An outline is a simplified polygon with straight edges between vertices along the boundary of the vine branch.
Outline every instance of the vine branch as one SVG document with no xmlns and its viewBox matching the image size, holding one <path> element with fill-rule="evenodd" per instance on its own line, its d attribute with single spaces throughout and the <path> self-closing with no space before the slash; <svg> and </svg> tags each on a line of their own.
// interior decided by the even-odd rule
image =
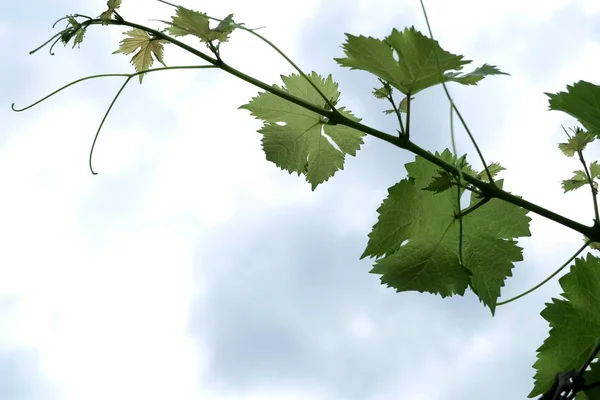
<svg viewBox="0 0 600 400">
<path fill-rule="evenodd" d="M 113 20 L 103 21 L 97 18 L 82 22 L 81 26 L 98 25 L 104 24 L 136 28 L 151 34 L 156 38 L 164 40 L 185 50 L 218 68 L 233 75 L 242 80 L 281 98 L 305 108 L 329 119 L 331 123 L 343 125 L 363 132 L 421 157 L 436 165 L 451 174 L 461 176 L 467 182 L 479 190 L 484 197 L 497 198 L 537 214 L 585 235 L 594 242 L 600 242 L 600 225 L 588 226 L 556 213 L 497 187 L 494 183 L 489 170 L 485 167 L 491 182 L 486 182 L 468 174 L 463 174 L 461 169 L 443 160 L 412 142 L 405 136 L 394 136 L 346 117 L 335 109 L 329 110 L 297 97 L 285 91 L 254 78 L 182 42 L 169 36 L 162 32 L 127 20 Z M 457 109 L 453 107 L 460 119 L 464 122 Z"/>
</svg>

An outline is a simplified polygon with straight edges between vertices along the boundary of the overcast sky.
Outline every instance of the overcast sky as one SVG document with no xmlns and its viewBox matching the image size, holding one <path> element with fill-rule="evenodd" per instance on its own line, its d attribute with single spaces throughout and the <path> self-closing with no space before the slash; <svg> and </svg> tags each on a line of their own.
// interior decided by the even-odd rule
<svg viewBox="0 0 600 400">
<path fill-rule="evenodd" d="M 369 137 L 356 158 L 348 157 L 344 169 L 312 193 L 308 183 L 266 161 L 260 145 L 259 122 L 239 108 L 259 90 L 218 70 L 169 71 L 147 75 L 141 87 L 135 80 L 124 92 L 103 128 L 94 157 L 95 177 L 86 166 L 89 148 L 100 119 L 123 80 L 114 78 L 84 82 L 23 113 L 12 113 L 10 103 L 22 108 L 72 80 L 91 74 L 132 71 L 128 56 L 114 55 L 123 28 L 99 27 L 89 30 L 80 50 L 57 46 L 53 57 L 45 49 L 30 57 L 29 52 L 55 33 L 51 23 L 70 12 L 95 16 L 105 9 L 104 0 L 1 3 L 0 8 L 1 62 L 0 121 L 0 244 L 0 399 L 13 400 L 193 400 L 399 399 L 403 400 L 524 399 L 532 389 L 536 351 L 549 331 L 539 313 L 550 298 L 561 293 L 556 279 L 516 303 L 499 307 L 494 319 L 473 294 L 447 299 L 420 293 L 397 293 L 379 283 L 379 277 L 368 273 L 373 260 L 358 261 L 388 188 L 405 176 L 404 164 L 415 156 Z M 502 162 L 506 189 L 584 223 L 592 223 L 591 203 L 587 191 L 563 195 L 559 183 L 580 166 L 557 151 L 556 143 L 565 139 L 559 124 L 573 125 L 571 118 L 549 111 L 545 92 L 557 92 L 580 79 L 600 83 L 600 3 L 595 0 L 507 0 L 500 2 L 430 0 L 426 2 L 434 34 L 444 49 L 474 61 L 473 68 L 487 62 L 512 75 L 487 78 L 476 87 L 449 86 L 488 160 Z M 342 92 L 341 101 L 367 124 L 394 133 L 395 118 L 381 114 L 386 104 L 370 96 L 378 81 L 366 73 L 339 68 L 332 58 L 343 56 L 344 32 L 381 37 L 410 25 L 426 32 L 418 0 L 188 1 L 181 4 L 222 18 L 233 11 L 236 21 L 259 28 L 307 72 L 332 73 Z M 532 215 L 531 238 L 522 239 L 525 261 L 518 264 L 501 295 L 504 300 L 535 285 L 563 263 L 582 244 L 580 235 Z M 237 30 L 222 49 L 225 62 L 268 83 L 280 83 L 279 74 L 291 74 L 292 68 L 263 43 Z M 448 106 L 440 86 L 420 93 L 414 101 L 411 134 L 417 143 L 431 151 L 450 147 Z M 150 0 L 124 0 L 120 15 L 136 22 L 169 18 L 174 9 Z M 165 58 L 168 65 L 199 63 L 183 51 L 167 46 Z M 479 169 L 471 147 L 459 129 L 458 149 Z M 600 153 L 592 147 L 588 157 L 596 160 Z"/>
</svg>

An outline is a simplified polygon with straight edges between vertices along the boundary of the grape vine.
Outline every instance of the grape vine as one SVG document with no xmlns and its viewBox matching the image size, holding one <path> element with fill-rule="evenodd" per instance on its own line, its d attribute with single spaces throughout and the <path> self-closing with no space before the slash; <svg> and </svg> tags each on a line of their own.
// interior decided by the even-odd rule
<svg viewBox="0 0 600 400">
<path fill-rule="evenodd" d="M 586 147 L 600 137 L 600 86 L 582 80 L 568 86 L 565 92 L 547 93 L 550 110 L 561 111 L 575 118 L 582 125 L 565 130 L 567 140 L 558 146 L 567 158 L 577 156 L 583 167 L 561 183 L 564 193 L 587 186 L 592 194 L 594 214 L 591 225 L 582 224 L 503 190 L 503 180 L 496 177 L 505 169 L 499 163 L 486 161 L 465 121 L 450 95 L 447 84 L 476 85 L 486 77 L 508 74 L 487 63 L 466 73 L 461 70 L 472 62 L 445 50 L 434 39 L 425 8 L 421 3 L 429 32 L 427 37 L 413 27 L 394 29 L 383 39 L 347 34 L 342 47 L 345 56 L 334 59 L 340 66 L 373 74 L 382 85 L 372 91 L 374 96 L 391 104 L 383 113 L 396 115 L 398 122 L 398 133 L 390 134 L 365 125 L 349 110 L 339 104 L 341 94 L 332 76 L 323 77 L 316 72 L 306 73 L 265 37 L 235 21 L 232 13 L 221 19 L 160 0 L 176 9 L 170 21 L 157 20 L 164 26 L 157 30 L 125 19 L 118 12 L 122 0 L 108 0 L 106 9 L 96 18 L 78 14 L 68 15 L 58 21 L 66 21 L 66 27 L 41 46 L 29 52 L 34 53 L 51 43 L 50 54 L 57 43 L 81 45 L 90 26 L 114 25 L 129 28 L 115 53 L 130 55 L 135 72 L 94 75 L 73 81 L 32 104 L 14 111 L 25 111 L 74 84 L 90 79 L 112 77 L 126 78 L 101 120 L 90 150 L 89 167 L 94 175 L 92 155 L 102 126 L 121 93 L 135 76 L 141 84 L 147 74 L 169 70 L 218 68 L 263 90 L 241 107 L 264 124 L 259 130 L 266 159 L 291 174 L 303 175 L 313 191 L 343 169 L 346 156 L 356 156 L 367 134 L 415 154 L 415 161 L 405 164 L 407 175 L 388 189 L 388 195 L 378 209 L 378 219 L 368 236 L 368 243 L 361 257 L 375 258 L 371 273 L 381 274 L 381 283 L 398 291 L 417 291 L 443 296 L 464 295 L 469 288 L 494 315 L 498 307 L 530 293 L 569 266 L 570 270 L 559 279 L 563 298 L 552 300 L 540 314 L 551 326 L 549 335 L 539 349 L 533 388 L 528 397 L 542 395 L 543 399 L 600 399 L 600 259 L 594 255 L 578 256 L 587 248 L 600 249 L 600 219 L 597 200 L 600 165 L 597 161 L 587 162 L 584 157 Z M 517 262 L 523 259 L 517 239 L 529 235 L 530 211 L 583 234 L 584 244 L 559 269 L 537 286 L 514 298 L 500 301 L 501 290 Z M 420 91 L 442 84 L 452 110 L 466 131 L 484 168 L 476 172 L 467 161 L 467 155 L 457 155 L 451 128 L 452 149 L 432 153 L 416 145 L 410 138 L 419 132 L 411 131 L 411 104 Z M 296 73 L 282 77 L 282 85 L 264 83 L 227 64 L 222 58 L 221 48 L 235 31 L 244 31 L 265 42 L 295 68 Z M 167 66 L 163 54 L 165 45 L 174 45 L 200 58 L 205 65 Z M 200 50 L 177 40 L 192 35 L 207 48 Z M 470 191 L 470 204 L 463 208 L 460 201 Z M 163 67 L 152 68 L 155 60 Z"/>
</svg>

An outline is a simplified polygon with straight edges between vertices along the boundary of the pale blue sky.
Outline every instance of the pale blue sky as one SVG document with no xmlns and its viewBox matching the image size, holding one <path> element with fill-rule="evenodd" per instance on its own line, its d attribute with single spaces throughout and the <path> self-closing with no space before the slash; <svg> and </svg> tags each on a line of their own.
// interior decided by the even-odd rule
<svg viewBox="0 0 600 400">
<path fill-rule="evenodd" d="M 87 158 L 95 130 L 122 80 L 108 79 L 82 83 L 23 113 L 12 113 L 10 103 L 23 107 L 72 80 L 91 74 L 132 71 L 128 57 L 114 54 L 123 29 L 98 27 L 89 31 L 80 50 L 57 46 L 53 57 L 45 49 L 30 57 L 29 52 L 55 33 L 51 23 L 68 13 L 100 14 L 106 1 L 5 2 L 0 5 L 1 63 L 0 119 L 4 126 L 0 138 L 0 303 L 0 400 L 178 399 L 243 400 L 392 400 L 524 399 L 532 388 L 536 350 L 547 335 L 548 325 L 539 315 L 545 303 L 561 292 L 555 280 L 518 302 L 499 308 L 494 319 L 473 294 L 449 299 L 418 293 L 397 293 L 379 284 L 378 276 L 368 274 L 372 260 L 358 260 L 388 188 L 406 175 L 403 166 L 414 156 L 370 137 L 356 158 L 347 158 L 345 169 L 312 193 L 309 184 L 266 161 L 260 146 L 259 122 L 239 108 L 259 90 L 219 70 L 154 73 L 127 87 L 103 128 L 93 159 L 97 177 L 88 171 Z M 559 182 L 579 166 L 561 155 L 555 145 L 564 138 L 559 124 L 573 121 L 557 112 L 548 112 L 546 92 L 557 92 L 579 79 L 600 83 L 600 6 L 596 0 L 519 0 L 496 2 L 430 0 L 426 2 L 436 37 L 444 48 L 474 61 L 473 66 L 490 63 L 513 75 L 487 78 L 477 87 L 451 86 L 451 90 L 488 160 L 502 162 L 506 189 L 587 224 L 592 220 L 588 192 L 563 195 Z M 370 125 L 394 133 L 395 119 L 380 112 L 387 106 L 370 95 L 377 81 L 365 73 L 339 68 L 332 58 L 341 57 L 344 32 L 381 37 L 409 25 L 425 30 L 418 0 L 342 0 L 188 2 L 179 4 L 222 18 L 230 13 L 250 27 L 267 26 L 262 32 L 306 70 L 334 76 L 342 93 L 341 102 Z M 519 293 L 545 278 L 581 245 L 581 237 L 533 215 L 532 237 L 521 241 L 525 254 L 503 292 L 503 299 Z M 223 46 L 223 58 L 231 65 L 266 82 L 280 83 L 279 76 L 293 70 L 267 46 L 241 31 Z M 413 104 L 413 140 L 431 151 L 449 147 L 448 105 L 440 87 L 422 92 Z M 152 0 L 124 0 L 120 15 L 137 22 L 169 18 L 173 9 Z M 168 47 L 164 56 L 168 65 L 197 63 L 192 57 Z M 478 166 L 469 144 L 461 131 L 458 146 Z"/>
</svg>

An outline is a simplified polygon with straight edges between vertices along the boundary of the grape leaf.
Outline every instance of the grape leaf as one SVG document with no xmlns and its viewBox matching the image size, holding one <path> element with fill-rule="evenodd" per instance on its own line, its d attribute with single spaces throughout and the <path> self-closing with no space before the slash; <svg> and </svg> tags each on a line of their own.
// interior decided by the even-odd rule
<svg viewBox="0 0 600 400">
<path fill-rule="evenodd" d="M 408 96 L 405 96 L 401 101 L 401 102 L 399 103 L 398 110 L 403 113 L 407 113 L 408 109 Z M 416 98 L 411 96 L 411 103 Z"/>
<path fill-rule="evenodd" d="M 84 38 L 86 32 L 86 28 L 82 27 L 82 25 L 77 21 L 75 17 L 68 15 L 67 18 L 68 23 L 66 28 L 61 32 L 60 40 L 66 46 L 71 39 L 74 37 L 72 49 L 77 45 L 78 49 Z"/>
<path fill-rule="evenodd" d="M 452 81 L 467 85 L 476 85 L 480 81 L 486 76 L 493 75 L 511 75 L 501 71 L 496 67 L 488 64 L 484 64 L 471 72 L 464 74 L 457 72 L 447 72 L 444 76 L 448 81 Z"/>
<path fill-rule="evenodd" d="M 575 170 L 572 178 L 567 180 L 562 181 L 562 186 L 565 193 L 569 191 L 577 189 L 589 183 L 584 170 Z M 595 189 L 599 188 L 597 184 L 596 179 L 600 178 L 600 166 L 597 161 L 593 161 L 590 165 L 589 171 L 592 178 L 592 183 Z"/>
<path fill-rule="evenodd" d="M 146 32 L 136 28 L 134 28 L 124 33 L 129 37 L 122 40 L 119 49 L 113 52 L 113 54 L 122 53 L 128 55 L 139 49 L 139 51 L 133 56 L 131 61 L 137 72 L 149 69 L 152 65 L 154 61 L 152 55 L 162 64 L 166 67 L 163 60 L 163 44 L 165 41 L 151 38 Z M 144 74 L 140 74 L 139 79 L 141 84 Z"/>
<path fill-rule="evenodd" d="M 422 189 L 424 190 L 428 190 L 436 193 L 440 193 L 444 191 L 449 189 L 454 186 L 457 186 L 457 178 L 451 174 L 444 170 L 437 170 L 438 175 L 434 177 L 430 184 Z M 476 175 L 475 171 L 470 167 L 466 161 L 466 155 L 464 155 L 459 158 L 457 163 L 453 165 L 460 167 L 463 173 L 474 176 Z"/>
<path fill-rule="evenodd" d="M 420 157 L 416 157 L 415 161 L 405 165 L 409 176 L 388 189 L 389 195 L 378 209 L 379 217 L 370 234 L 368 244 L 361 257 L 378 257 L 371 273 L 381 274 L 381 282 L 400 291 L 414 290 L 439 294 L 443 297 L 459 294 L 463 295 L 467 287 L 471 288 L 493 313 L 505 279 L 510 276 L 514 262 L 522 260 L 521 249 L 512 238 L 530 235 L 527 211 L 504 201 L 493 199 L 463 217 L 463 265 L 459 259 L 459 221 L 455 216 L 457 204 L 457 190 L 448 190 L 442 193 L 435 193 L 425 190 L 437 173 L 438 167 Z M 450 163 L 456 163 L 456 158 L 446 149 L 439 157 Z M 473 193 L 471 200 L 471 207 L 478 201 Z"/>
<path fill-rule="evenodd" d="M 264 125 L 258 132 L 263 134 L 262 143 L 267 159 L 282 169 L 304 175 L 314 191 L 318 185 L 332 177 L 336 171 L 343 168 L 346 153 L 355 156 L 363 141 L 364 133 L 345 126 L 327 124 L 326 118 L 291 102 L 267 92 L 262 92 L 240 108 L 249 110 L 253 116 L 264 121 Z M 284 83 L 284 87 L 275 87 L 321 107 L 325 107 L 325 101 L 313 87 L 301 75 L 293 74 L 289 76 L 281 76 Z M 313 71 L 308 77 L 335 105 L 340 95 L 337 84 L 332 79 L 331 75 L 324 79 Z M 345 116 L 356 121 L 361 121 L 343 107 L 336 109 Z"/>
<path fill-rule="evenodd" d="M 457 185 L 456 180 L 451 174 L 444 170 L 439 170 L 437 176 L 435 176 L 428 186 L 422 189 L 427 190 L 436 193 L 440 193 L 446 191 L 452 187 Z"/>
<path fill-rule="evenodd" d="M 108 21 L 112 18 L 112 16 L 116 9 L 117 9 L 121 6 L 122 0 L 108 0 L 107 2 L 108 10 L 105 11 L 100 14 L 100 18 L 102 22 L 102 25 L 108 25 Z"/>
<path fill-rule="evenodd" d="M 594 179 L 600 177 L 600 163 L 599 165 L 597 161 L 595 161 L 590 164 L 590 174 Z"/>
<path fill-rule="evenodd" d="M 565 193 L 579 188 L 583 186 L 588 183 L 587 178 L 583 170 L 575 170 L 572 178 L 567 180 L 562 181 L 561 185 Z"/>
<path fill-rule="evenodd" d="M 500 172 L 506 169 L 507 168 L 502 167 L 499 163 L 493 163 L 489 165 L 488 166 L 488 170 L 492 176 L 493 177 L 494 177 Z M 488 182 L 489 182 L 488 174 L 487 173 L 485 169 L 478 173 L 476 177 L 481 180 Z"/>
<path fill-rule="evenodd" d="M 384 86 L 380 88 L 375 88 L 372 93 L 377 99 L 384 99 L 388 98 L 391 94 L 392 92 L 390 87 L 388 86 Z"/>
<path fill-rule="evenodd" d="M 565 143 L 559 143 L 558 146 L 561 151 L 568 157 L 573 157 L 575 153 L 579 152 L 584 150 L 587 145 L 596 139 L 596 136 L 592 133 L 584 131 L 580 128 L 576 128 L 575 134 L 569 138 L 569 140 Z"/>
<path fill-rule="evenodd" d="M 73 48 L 77 45 L 79 49 L 81 42 L 82 44 L 86 31 L 86 29 L 84 28 L 79 28 L 75 33 L 73 44 Z"/>
<path fill-rule="evenodd" d="M 334 58 L 341 66 L 363 70 L 374 74 L 406 95 L 415 94 L 424 89 L 441 83 L 440 69 L 442 73 L 451 70 L 460 70 L 471 61 L 463 60 L 463 56 L 450 53 L 442 49 L 437 42 L 423 35 L 413 27 L 404 29 L 403 33 L 394 28 L 390 35 L 383 40 L 369 37 L 346 34 L 347 39 L 343 46 L 346 58 Z M 494 67 L 485 65 L 468 74 L 460 77 L 455 73 L 446 76 L 447 80 L 451 80 L 464 84 L 475 84 L 485 75 L 502 73 Z M 395 50 L 399 61 L 395 60 L 393 56 Z"/>
<path fill-rule="evenodd" d="M 565 300 L 553 298 L 551 303 L 546 303 L 546 307 L 541 313 L 542 317 L 549 322 L 551 329 L 548 337 L 538 349 L 537 360 L 534 365 L 536 371 L 534 388 L 528 397 L 533 397 L 544 392 L 551 386 L 556 373 L 580 368 L 589 356 L 592 350 L 600 340 L 600 287 L 600 259 L 588 253 L 587 258 L 577 258 L 570 271 L 559 280 L 563 292 L 561 295 Z"/>
<path fill-rule="evenodd" d="M 567 92 L 560 92 L 555 94 L 545 93 L 549 98 L 549 106 L 550 110 L 555 110 L 562 111 L 575 118 L 589 131 L 598 135 L 600 131 L 600 86 L 591 83 L 586 81 L 581 80 L 571 86 L 567 84 Z"/>
<path fill-rule="evenodd" d="M 233 21 L 233 14 L 229 14 L 215 29 L 210 29 L 209 24 L 209 19 L 207 14 L 188 9 L 181 6 L 177 6 L 176 15 L 172 17 L 172 24 L 166 29 L 174 36 L 181 36 L 192 35 L 207 43 L 214 41 L 224 42 L 228 41 L 230 33 L 235 29 L 236 25 Z"/>
</svg>

